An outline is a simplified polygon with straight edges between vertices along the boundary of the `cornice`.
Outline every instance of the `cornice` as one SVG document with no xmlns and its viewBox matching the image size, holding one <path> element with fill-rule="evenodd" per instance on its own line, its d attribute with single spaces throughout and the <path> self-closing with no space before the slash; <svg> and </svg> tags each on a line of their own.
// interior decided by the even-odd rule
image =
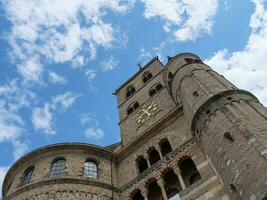
<svg viewBox="0 0 267 200">
<path fill-rule="evenodd" d="M 116 187 L 112 186 L 109 184 L 93 180 L 89 179 L 79 179 L 67 177 L 63 177 L 61 178 L 57 177 L 57 178 L 50 179 L 39 182 L 34 183 L 26 185 L 17 190 L 17 191 L 6 197 L 5 196 L 5 200 L 9 200 L 22 193 L 37 188 L 44 186 L 47 186 L 63 184 L 79 184 L 93 186 L 103 188 L 110 190 L 114 191 L 112 192 L 116 192 L 120 191 Z"/>
</svg>

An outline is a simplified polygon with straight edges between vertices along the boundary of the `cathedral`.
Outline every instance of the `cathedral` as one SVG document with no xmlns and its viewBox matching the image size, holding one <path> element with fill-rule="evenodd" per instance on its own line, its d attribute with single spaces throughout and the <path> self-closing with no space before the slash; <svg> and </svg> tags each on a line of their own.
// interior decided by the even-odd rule
<svg viewBox="0 0 267 200">
<path fill-rule="evenodd" d="M 14 163 L 7 173 L 3 183 L 2 194 L 4 200 L 179 200 L 267 200 L 267 110 L 254 95 L 247 91 L 238 88 L 202 61 L 198 56 L 191 53 L 182 53 L 169 58 L 166 66 L 156 57 L 151 60 L 117 89 L 114 94 L 117 96 L 121 142 L 104 147 L 83 143 L 63 143 L 49 145 L 35 150 L 25 155 Z"/>
</svg>

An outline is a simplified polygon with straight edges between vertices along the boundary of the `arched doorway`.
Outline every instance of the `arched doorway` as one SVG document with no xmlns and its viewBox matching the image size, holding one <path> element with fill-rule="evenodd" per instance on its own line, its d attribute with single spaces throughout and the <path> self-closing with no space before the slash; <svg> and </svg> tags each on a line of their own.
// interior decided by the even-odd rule
<svg viewBox="0 0 267 200">
<path fill-rule="evenodd" d="M 164 185 L 168 198 L 169 199 L 175 196 L 179 195 L 179 191 L 183 190 L 180 184 L 179 180 L 177 176 L 171 168 L 167 168 L 163 173 L 162 176 L 165 184 Z"/>
<path fill-rule="evenodd" d="M 148 200 L 163 200 L 162 192 L 160 187 L 157 183 L 157 180 L 155 179 L 150 179 L 148 182 Z"/>
<path fill-rule="evenodd" d="M 194 183 L 201 178 L 201 177 L 193 161 L 190 157 L 185 157 L 184 159 L 183 157 L 179 163 L 180 171 L 181 171 L 181 175 L 184 181 L 186 186 L 188 186 Z"/>
</svg>

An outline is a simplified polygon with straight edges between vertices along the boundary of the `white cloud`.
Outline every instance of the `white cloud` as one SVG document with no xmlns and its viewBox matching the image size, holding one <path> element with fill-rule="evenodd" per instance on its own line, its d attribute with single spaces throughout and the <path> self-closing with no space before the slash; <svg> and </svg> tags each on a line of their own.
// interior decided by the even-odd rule
<svg viewBox="0 0 267 200">
<path fill-rule="evenodd" d="M 8 110 L 6 108 L 3 102 L 4 101 L 0 101 L 0 142 L 8 141 L 12 141 L 19 137 L 23 131 L 23 126 L 24 122 L 23 121 L 17 114 L 12 113 Z"/>
<path fill-rule="evenodd" d="M 109 57 L 109 58 L 100 63 L 100 67 L 104 72 L 113 70 L 118 64 L 118 60 L 117 60 L 112 56 Z"/>
<path fill-rule="evenodd" d="M 90 124 L 96 126 L 100 125 L 99 124 L 96 118 L 98 117 L 94 114 L 92 113 L 84 113 L 86 114 L 82 114 L 80 117 L 80 121 L 81 125 L 86 125 Z"/>
<path fill-rule="evenodd" d="M 14 141 L 13 140 L 13 144 L 15 151 L 14 149 L 13 156 L 15 159 L 16 160 L 20 158 L 21 156 L 25 154 L 25 153 L 28 149 L 28 144 L 24 142 L 22 142 L 18 140 Z"/>
<path fill-rule="evenodd" d="M 85 59 L 84 56 L 79 56 L 81 55 L 77 56 L 76 57 L 72 59 L 72 62 L 71 67 L 75 69 L 78 68 L 82 68 L 83 67 L 85 63 Z"/>
<path fill-rule="evenodd" d="M 18 66 L 18 71 L 21 75 L 26 81 L 30 81 L 39 82 L 41 80 L 41 76 L 43 71 L 43 69 L 38 57 L 33 57 L 26 60 L 20 64 Z"/>
<path fill-rule="evenodd" d="M 78 97 L 77 95 L 71 92 L 66 92 L 64 93 L 56 96 L 52 98 L 51 102 L 49 102 L 45 103 L 43 107 L 37 107 L 33 109 L 32 116 L 32 122 L 35 129 L 35 130 L 39 130 L 43 132 L 44 134 L 48 136 L 54 135 L 57 133 L 54 129 L 54 116 L 55 112 L 60 110 L 61 109 L 65 112 L 68 108 L 72 107 Z"/>
<path fill-rule="evenodd" d="M 239 51 L 231 52 L 226 49 L 221 50 L 217 52 L 210 58 L 205 61 L 216 70 L 221 73 L 225 75 L 228 79 L 239 87 L 250 91 L 256 94 L 259 99 L 267 106 L 267 81 L 266 77 L 267 71 L 267 61 L 266 57 L 267 47 L 267 11 L 264 7 L 264 0 L 252 0 L 255 6 L 255 10 L 250 20 L 251 33 L 249 37 L 246 45 L 243 50 Z"/>
<path fill-rule="evenodd" d="M 111 23 L 105 22 L 104 17 L 108 11 L 119 13 L 123 13 L 129 10 L 134 4 L 134 0 L 123 1 L 121 0 L 71 0 L 67 1 L 63 0 L 30 1 L 26 0 L 2 0 L 3 7 L 6 12 L 6 16 L 12 25 L 9 37 L 9 42 L 12 48 L 11 53 L 13 59 L 18 63 L 18 71 L 25 80 L 39 81 L 44 70 L 44 64 L 51 63 L 61 63 L 72 60 L 77 57 L 77 63 L 81 65 L 85 61 L 78 57 L 82 52 L 87 52 L 89 59 L 95 59 L 97 48 L 110 48 L 115 41 L 118 34 L 114 35 L 114 28 Z"/>
<path fill-rule="evenodd" d="M 67 79 L 65 77 L 61 76 L 56 73 L 52 71 L 50 71 L 49 74 L 49 78 L 50 82 L 54 83 L 55 84 L 65 84 L 67 83 Z"/>
<path fill-rule="evenodd" d="M 27 89 L 24 85 L 20 85 L 17 80 L 11 80 L 5 85 L 0 86 L 0 142 L 10 142 L 13 146 L 14 150 L 13 155 L 16 160 L 19 155 L 23 154 L 28 148 L 27 144 L 20 140 L 21 135 L 25 132 L 25 124 L 24 120 L 20 117 L 19 112 L 21 108 L 25 108 L 30 107 L 31 102 L 35 99 L 35 94 Z"/>
<path fill-rule="evenodd" d="M 76 100 L 78 96 L 75 94 L 71 92 L 66 92 L 63 94 L 58 95 L 54 97 L 53 97 L 52 102 L 52 106 L 54 109 L 57 105 L 58 106 L 65 110 L 72 106 Z"/>
<path fill-rule="evenodd" d="M 4 180 L 4 178 L 9 168 L 10 167 L 4 166 L 0 166 L 0 188 L 2 188 L 2 184 Z M 1 199 L 1 194 L 2 194 L 0 191 L 0 197 Z"/>
<path fill-rule="evenodd" d="M 96 71 L 91 69 L 87 69 L 85 72 L 85 76 L 86 76 L 88 81 L 92 81 L 95 77 L 96 75 Z"/>
<path fill-rule="evenodd" d="M 38 107 L 33 109 L 32 118 L 32 122 L 36 130 L 40 130 L 44 132 L 48 136 L 56 134 L 56 131 L 53 130 L 53 115 L 50 108 L 49 104 L 44 104 L 46 105 L 42 108 L 40 108 Z"/>
<path fill-rule="evenodd" d="M 211 34 L 213 24 L 213 20 L 217 10 L 218 4 L 218 0 L 156 0 L 140 0 L 144 3 L 145 7 L 144 15 L 147 19 L 159 17 L 164 21 L 163 29 L 167 32 L 171 32 L 177 40 L 181 41 L 194 40 L 204 33 Z"/>
<path fill-rule="evenodd" d="M 104 131 L 103 133 L 102 129 L 98 128 L 87 128 L 84 133 L 84 135 L 85 135 L 87 139 L 94 139 L 98 140 L 103 138 L 104 136 Z"/>
</svg>

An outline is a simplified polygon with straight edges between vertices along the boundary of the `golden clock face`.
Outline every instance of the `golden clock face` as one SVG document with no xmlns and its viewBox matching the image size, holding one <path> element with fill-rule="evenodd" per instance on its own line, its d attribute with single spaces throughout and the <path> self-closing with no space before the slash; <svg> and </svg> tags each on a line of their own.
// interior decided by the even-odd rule
<svg viewBox="0 0 267 200">
<path fill-rule="evenodd" d="M 136 120 L 137 123 L 143 123 L 150 118 L 155 114 L 158 108 L 157 107 L 157 103 L 153 102 L 151 102 L 143 106 L 139 112 L 138 112 Z"/>
</svg>

